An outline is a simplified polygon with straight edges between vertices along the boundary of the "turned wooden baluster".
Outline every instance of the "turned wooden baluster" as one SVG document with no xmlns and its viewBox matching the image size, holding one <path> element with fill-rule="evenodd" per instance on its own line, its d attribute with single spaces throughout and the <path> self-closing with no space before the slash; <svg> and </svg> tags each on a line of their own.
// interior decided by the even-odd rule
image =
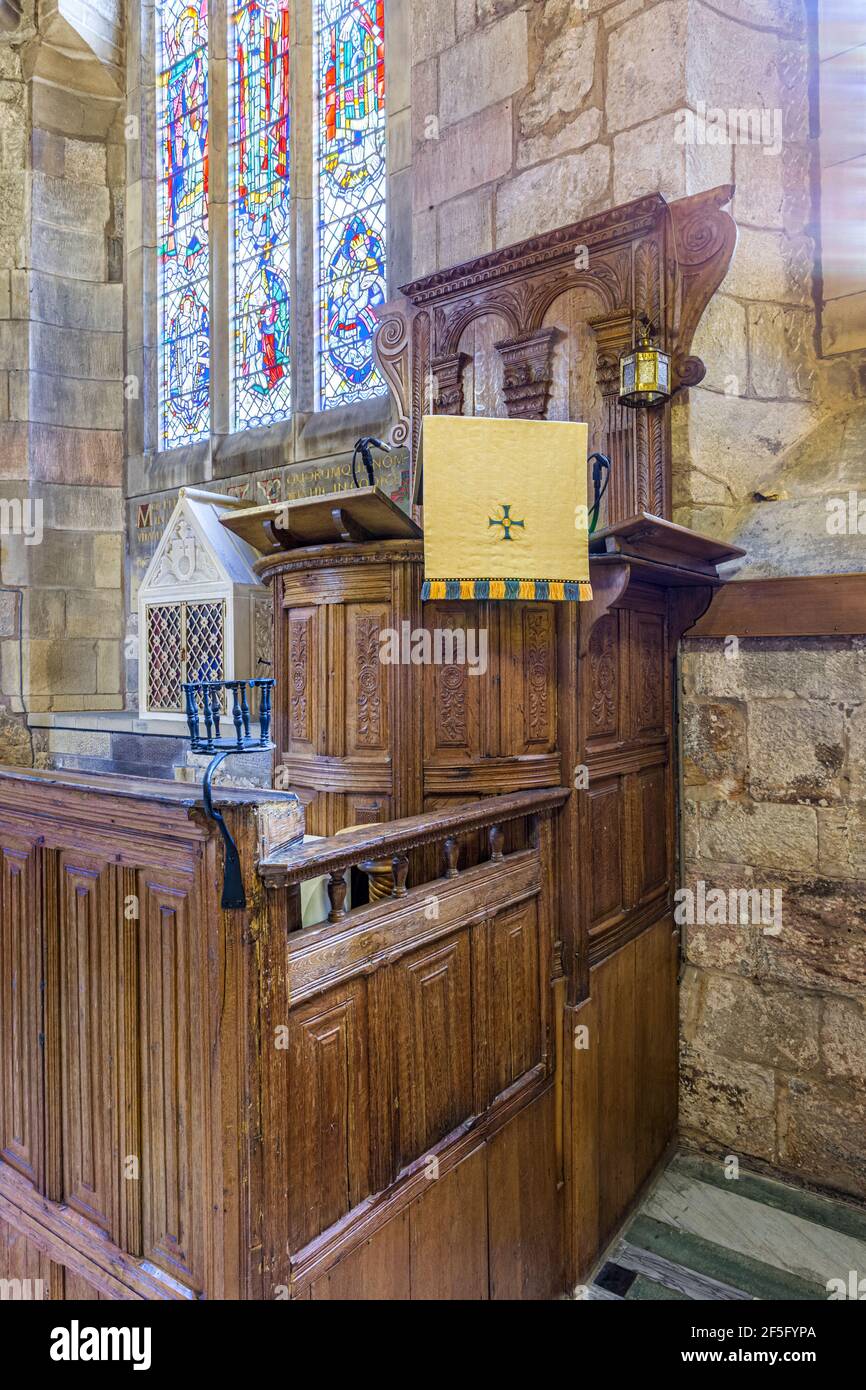
<svg viewBox="0 0 866 1390">
<path fill-rule="evenodd" d="M 393 882 L 391 896 L 398 897 L 406 895 L 407 891 L 406 883 L 408 874 L 409 862 L 407 856 L 398 854 L 394 856 L 391 862 L 391 867 Z"/>
<path fill-rule="evenodd" d="M 346 900 L 348 887 L 345 871 L 341 873 L 331 872 L 327 888 L 328 895 L 331 905 L 331 909 L 328 916 L 329 922 L 336 922 L 342 919 L 346 914 Z"/>
<path fill-rule="evenodd" d="M 503 827 L 496 825 L 490 827 L 488 834 L 488 840 L 490 851 L 490 862 L 498 862 L 503 860 L 504 832 Z"/>
<path fill-rule="evenodd" d="M 457 839 L 453 837 L 449 837 L 444 841 L 443 848 L 445 863 L 445 877 L 449 879 L 457 877 L 459 873 L 458 865 L 459 851 L 459 843 Z"/>
</svg>

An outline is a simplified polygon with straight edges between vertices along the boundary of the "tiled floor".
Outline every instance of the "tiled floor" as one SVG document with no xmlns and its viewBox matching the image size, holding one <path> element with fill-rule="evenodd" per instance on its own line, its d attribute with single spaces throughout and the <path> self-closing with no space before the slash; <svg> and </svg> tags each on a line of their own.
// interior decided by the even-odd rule
<svg viewBox="0 0 866 1390">
<path fill-rule="evenodd" d="M 842 1280 L 850 1289 L 859 1279 L 866 1294 L 866 1209 L 747 1172 L 741 1165 L 738 1178 L 726 1178 L 723 1162 L 679 1154 L 667 1168 L 597 1272 L 589 1291 L 589 1298 L 639 1300 L 672 1299 L 723 1300 L 828 1300 L 828 1280 Z"/>
</svg>

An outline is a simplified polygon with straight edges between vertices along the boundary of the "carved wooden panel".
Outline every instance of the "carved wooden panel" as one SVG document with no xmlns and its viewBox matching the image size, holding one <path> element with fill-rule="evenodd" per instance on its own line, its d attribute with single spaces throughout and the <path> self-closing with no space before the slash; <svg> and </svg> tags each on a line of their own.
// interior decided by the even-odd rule
<svg viewBox="0 0 866 1390">
<path fill-rule="evenodd" d="M 431 634 L 434 644 L 440 641 L 443 659 L 437 664 L 435 660 L 424 667 L 424 761 L 436 760 L 452 763 L 479 758 L 486 750 L 482 738 L 482 701 L 489 692 L 489 683 L 471 674 L 467 662 L 452 659 L 457 650 L 450 634 L 458 634 L 465 650 L 471 634 L 477 632 L 479 624 L 478 606 L 474 604 L 435 602 L 423 605 L 424 628 Z"/>
<path fill-rule="evenodd" d="M 664 733 L 666 722 L 665 700 L 667 676 L 665 657 L 664 618 L 661 614 L 636 612 L 631 615 L 632 633 L 632 679 L 631 702 L 634 735 L 659 734 Z"/>
<path fill-rule="evenodd" d="M 557 704 L 556 679 L 556 618 L 553 604 L 504 604 L 499 615 L 500 702 L 503 752 L 512 755 L 553 751 L 556 746 Z"/>
<path fill-rule="evenodd" d="M 727 271 L 737 236 L 734 221 L 723 209 L 734 189 L 725 185 L 667 204 L 660 194 L 648 195 L 412 282 L 384 311 L 374 347 L 394 397 L 402 442 L 407 393 L 404 383 L 410 375 L 412 465 L 417 464 L 421 414 L 426 410 L 490 415 L 515 414 L 589 420 L 591 445 L 610 455 L 615 468 L 602 515 L 604 524 L 624 519 L 642 509 L 667 517 L 671 509 L 669 409 L 630 414 L 618 405 L 616 375 L 620 352 L 633 343 L 634 326 L 640 313 L 650 312 L 671 355 L 674 385 L 696 385 L 705 373 L 704 364 L 690 353 L 693 335 L 706 306 Z M 598 336 L 584 347 L 580 337 L 588 327 Z M 596 371 L 595 388 L 584 378 L 584 365 Z M 565 335 L 551 347 L 547 333 L 552 328 Z M 402 371 L 394 359 L 402 354 Z M 430 400 L 431 376 L 436 383 Z"/>
<path fill-rule="evenodd" d="M 471 954 L 468 930 L 462 932 L 411 952 L 401 958 L 393 968 L 394 1027 L 401 1044 L 396 1048 L 398 1157 L 400 1164 L 408 1164 L 472 1113 L 473 1087 Z"/>
<path fill-rule="evenodd" d="M 37 854 L 32 843 L 4 832 L 0 860 L 0 1047 L 2 1051 L 0 1110 L 0 1157 L 33 1182 L 38 1182 L 42 1159 L 42 1051 L 39 1044 L 42 1027 L 42 926 L 38 901 Z"/>
<path fill-rule="evenodd" d="M 104 863 L 68 853 L 61 856 L 59 868 L 59 936 L 61 967 L 61 1012 L 63 1192 L 65 1203 L 107 1231 L 116 1232 L 121 1163 L 115 1128 L 117 1118 L 113 1098 L 117 1082 L 116 1030 L 117 988 L 116 932 L 108 871 Z"/>
<path fill-rule="evenodd" d="M 319 610 L 314 607 L 288 609 L 285 618 L 287 638 L 286 643 L 287 676 L 286 687 L 288 700 L 287 717 L 288 747 L 293 755 L 314 755 L 319 751 L 321 714 L 317 685 L 319 672 L 318 651 L 319 632 L 318 628 Z"/>
<path fill-rule="evenodd" d="M 354 1207 L 369 1192 L 370 1152 L 369 1117 L 370 1098 L 367 1069 L 367 1032 L 366 989 L 363 981 L 354 980 L 320 995 L 292 1011 L 289 1021 L 289 1063 L 294 1080 L 288 1101 L 292 1114 L 292 1144 L 287 1160 L 290 1172 L 290 1237 L 292 1249 L 299 1248 Z"/>
<path fill-rule="evenodd" d="M 625 905 L 623 877 L 623 858 L 625 846 L 625 816 L 622 778 L 612 777 L 591 782 L 584 794 L 587 802 L 586 815 L 588 839 L 586 849 L 591 906 L 590 917 L 590 932 L 601 929 L 621 913 Z"/>
<path fill-rule="evenodd" d="M 621 648 L 619 640 L 620 614 L 615 611 L 605 615 L 596 626 L 591 636 L 586 667 L 587 694 L 586 715 L 586 731 L 588 741 L 602 741 L 615 740 L 620 732 L 621 679 L 620 674 Z"/>
<path fill-rule="evenodd" d="M 498 915 L 492 923 L 490 950 L 492 977 L 491 1002 L 491 1044 L 494 1094 L 503 1091 L 541 1059 L 542 1052 L 538 922 L 536 902 L 532 900 L 511 911 Z"/>
<path fill-rule="evenodd" d="M 199 1289 L 204 1288 L 203 1173 L 201 1146 L 205 1128 L 206 1050 L 202 1016 L 204 980 L 200 951 L 201 927 L 191 898 L 193 884 L 184 878 L 144 871 L 140 877 L 141 1007 L 142 1094 L 144 1103 L 142 1173 L 145 1195 L 143 1206 L 143 1240 L 145 1256 L 168 1274 Z"/>
<path fill-rule="evenodd" d="M 386 606 L 373 604 L 348 604 L 345 609 L 346 719 L 345 750 L 347 755 L 383 753 L 389 749 L 390 739 L 387 677 L 389 668 L 381 659 L 380 633 L 391 627 L 389 611 Z"/>
</svg>

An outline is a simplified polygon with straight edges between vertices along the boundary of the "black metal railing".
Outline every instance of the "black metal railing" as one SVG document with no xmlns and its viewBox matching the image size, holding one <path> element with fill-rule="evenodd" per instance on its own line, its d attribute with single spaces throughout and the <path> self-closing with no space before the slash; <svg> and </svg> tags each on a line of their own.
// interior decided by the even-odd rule
<svg viewBox="0 0 866 1390">
<path fill-rule="evenodd" d="M 247 906 L 237 848 L 220 811 L 212 805 L 212 778 L 217 768 L 229 755 L 271 750 L 276 747 L 270 737 L 272 694 L 275 684 L 274 678 L 252 678 L 247 680 L 183 682 L 187 720 L 193 753 L 213 754 L 203 777 L 203 797 L 206 814 L 217 823 L 224 841 L 226 856 L 221 904 L 223 908 L 242 909 Z M 224 691 L 231 691 L 231 717 L 234 736 L 222 736 L 220 725 Z M 250 701 L 257 691 L 259 696 L 259 734 L 252 734 Z"/>
</svg>

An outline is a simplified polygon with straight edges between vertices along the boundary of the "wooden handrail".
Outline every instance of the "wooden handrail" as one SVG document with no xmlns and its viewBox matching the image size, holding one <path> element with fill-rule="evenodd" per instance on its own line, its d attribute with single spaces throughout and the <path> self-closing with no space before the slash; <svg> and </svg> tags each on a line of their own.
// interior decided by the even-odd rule
<svg viewBox="0 0 866 1390">
<path fill-rule="evenodd" d="M 376 823 L 319 841 L 276 852 L 258 863 L 258 873 L 268 888 L 279 888 L 314 877 L 339 874 L 364 859 L 388 859 L 414 848 L 492 826 L 498 826 L 522 817 L 554 810 L 561 806 L 570 794 L 567 787 L 552 787 L 490 797 L 451 809 L 447 808 L 384 823 Z"/>
</svg>

